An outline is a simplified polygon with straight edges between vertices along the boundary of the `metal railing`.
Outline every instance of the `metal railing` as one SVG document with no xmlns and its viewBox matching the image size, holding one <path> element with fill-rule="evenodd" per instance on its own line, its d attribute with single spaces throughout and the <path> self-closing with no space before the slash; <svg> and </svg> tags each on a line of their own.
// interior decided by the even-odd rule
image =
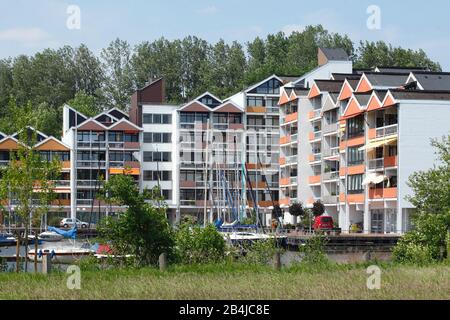
<svg viewBox="0 0 450 320">
<path fill-rule="evenodd" d="M 328 157 L 337 156 L 340 154 L 339 151 L 339 146 L 337 147 L 330 148 L 324 151 L 323 153 L 324 157 Z"/>
<path fill-rule="evenodd" d="M 322 154 L 320 153 L 315 153 L 317 154 L 313 154 L 313 160 L 309 162 L 314 162 L 321 161 L 322 157 Z"/>
<path fill-rule="evenodd" d="M 338 180 L 339 178 L 339 171 L 334 171 L 332 172 L 324 172 L 323 176 L 323 180 L 325 181 L 330 180 Z"/>
<path fill-rule="evenodd" d="M 286 159 L 286 164 L 297 164 L 298 156 L 299 155 L 293 155 L 291 156 L 287 156 Z"/>
<path fill-rule="evenodd" d="M 77 161 L 77 167 L 97 168 L 100 166 L 101 167 L 105 167 L 106 165 L 106 161 L 103 161 L 94 160 L 90 161 Z"/>
<path fill-rule="evenodd" d="M 393 124 L 395 125 L 391 125 L 379 128 L 376 128 L 376 138 L 380 138 L 388 136 L 397 134 L 398 132 L 398 124 Z"/>
<path fill-rule="evenodd" d="M 104 181 L 90 180 L 78 180 L 77 182 L 77 186 L 80 187 L 91 187 L 102 186 L 103 182 Z"/>
<path fill-rule="evenodd" d="M 109 148 L 122 149 L 124 146 L 124 142 L 109 142 L 108 144 Z"/>
<path fill-rule="evenodd" d="M 290 177 L 290 184 L 292 185 L 296 185 L 297 183 L 297 177 Z"/>
<path fill-rule="evenodd" d="M 337 204 L 339 201 L 339 196 L 335 195 L 324 195 L 322 198 L 322 202 L 325 204 Z"/>
<path fill-rule="evenodd" d="M 321 115 L 321 111 L 323 110 L 319 109 L 315 109 L 314 111 L 313 109 L 313 115 L 311 119 L 309 120 L 313 120 L 319 118 Z"/>
<path fill-rule="evenodd" d="M 317 132 L 313 132 L 313 140 L 317 140 L 321 138 L 322 134 L 322 131 L 315 131 Z"/>
</svg>

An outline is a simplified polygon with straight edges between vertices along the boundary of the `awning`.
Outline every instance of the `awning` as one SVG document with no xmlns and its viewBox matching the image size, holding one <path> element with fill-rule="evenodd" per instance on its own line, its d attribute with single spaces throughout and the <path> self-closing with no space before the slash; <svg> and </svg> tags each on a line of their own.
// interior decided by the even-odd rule
<svg viewBox="0 0 450 320">
<path fill-rule="evenodd" d="M 362 185 L 377 184 L 378 184 L 389 178 L 386 175 L 374 173 L 369 173 L 371 174 L 366 175 L 365 179 L 363 180 Z"/>
<path fill-rule="evenodd" d="M 390 144 L 397 141 L 397 137 L 393 138 L 391 138 L 382 140 L 380 141 L 370 142 L 357 150 L 362 151 L 368 150 L 366 151 L 372 150 L 376 148 L 381 146 Z"/>
</svg>

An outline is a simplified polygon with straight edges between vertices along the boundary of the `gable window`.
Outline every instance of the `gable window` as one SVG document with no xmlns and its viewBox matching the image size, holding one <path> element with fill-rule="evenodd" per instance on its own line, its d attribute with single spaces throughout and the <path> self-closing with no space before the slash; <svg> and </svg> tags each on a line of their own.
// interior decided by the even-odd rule
<svg viewBox="0 0 450 320">
<path fill-rule="evenodd" d="M 263 94 L 279 94 L 280 90 L 281 83 L 279 80 L 275 79 L 270 79 L 256 88 L 250 91 L 250 93 Z"/>
</svg>

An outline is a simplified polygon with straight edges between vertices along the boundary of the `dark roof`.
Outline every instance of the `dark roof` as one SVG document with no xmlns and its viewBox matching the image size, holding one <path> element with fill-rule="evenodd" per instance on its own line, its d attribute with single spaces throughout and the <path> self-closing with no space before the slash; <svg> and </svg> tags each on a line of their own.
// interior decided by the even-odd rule
<svg viewBox="0 0 450 320">
<path fill-rule="evenodd" d="M 299 79 L 302 76 L 288 75 L 283 75 L 279 76 L 277 75 L 281 80 L 282 78 L 282 81 L 286 83 L 291 82 L 292 82 Z"/>
<path fill-rule="evenodd" d="M 440 72 L 413 72 L 414 77 L 415 77 L 424 90 L 435 90 L 439 91 L 446 90 L 450 90 L 450 73 Z"/>
<path fill-rule="evenodd" d="M 295 90 L 294 91 L 297 96 L 307 96 L 309 92 L 310 89 L 309 88 L 305 88 L 297 87 L 293 89 Z"/>
<path fill-rule="evenodd" d="M 390 91 L 395 99 L 402 100 L 448 100 L 450 103 L 450 91 L 427 91 L 423 90 L 419 91 L 397 90 L 390 90 Z"/>
<path fill-rule="evenodd" d="M 383 101 L 388 91 L 386 90 L 376 90 L 372 91 L 374 92 L 380 101 Z"/>
<path fill-rule="evenodd" d="M 409 74 L 405 73 L 391 73 L 371 72 L 366 72 L 364 73 L 370 82 L 374 87 L 397 88 L 404 85 L 408 78 Z"/>
<path fill-rule="evenodd" d="M 366 106 L 368 103 L 370 99 L 371 95 L 371 93 L 355 93 L 354 95 L 356 99 L 360 105 L 361 106 Z"/>
<path fill-rule="evenodd" d="M 338 99 L 339 95 L 339 93 L 337 93 L 333 92 L 329 94 L 330 97 L 334 103 L 336 103 Z"/>
<path fill-rule="evenodd" d="M 342 80 L 314 80 L 315 83 L 321 92 L 338 92 L 340 91 L 344 81 Z"/>
<path fill-rule="evenodd" d="M 380 71 L 378 72 L 400 72 L 409 73 L 415 71 L 425 71 L 428 69 L 421 67 L 399 67 L 385 66 L 381 66 L 383 67 L 378 67 L 376 68 Z"/>
<path fill-rule="evenodd" d="M 325 48 L 321 47 L 319 48 L 329 61 L 348 61 L 349 59 L 349 57 L 345 50 L 341 48 Z"/>
<path fill-rule="evenodd" d="M 354 91 L 355 90 L 356 90 L 358 84 L 360 80 L 360 78 L 355 78 L 357 79 L 347 79 L 347 81 Z"/>
<path fill-rule="evenodd" d="M 354 70 L 353 68 L 353 73 L 361 75 L 365 72 L 369 72 L 373 71 L 373 69 L 367 68 L 355 68 Z"/>
<path fill-rule="evenodd" d="M 332 76 L 333 80 L 340 80 L 344 81 L 346 79 L 358 79 L 362 76 L 359 74 L 354 74 L 356 73 L 351 74 L 343 73 L 332 73 Z"/>
</svg>

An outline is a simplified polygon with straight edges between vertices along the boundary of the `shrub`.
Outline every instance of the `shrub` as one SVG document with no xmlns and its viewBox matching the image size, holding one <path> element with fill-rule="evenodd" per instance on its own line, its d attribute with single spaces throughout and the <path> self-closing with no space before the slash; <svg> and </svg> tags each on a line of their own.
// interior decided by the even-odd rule
<svg viewBox="0 0 450 320">
<path fill-rule="evenodd" d="M 262 240 L 254 242 L 245 246 L 244 249 L 246 254 L 242 258 L 243 263 L 256 264 L 268 265 L 273 259 L 275 254 L 279 249 L 277 248 L 275 239 L 271 239 L 267 240 Z"/>
<path fill-rule="evenodd" d="M 433 261 L 432 253 L 429 246 L 416 241 L 411 239 L 415 237 L 416 234 L 410 233 L 399 241 L 399 242 L 393 251 L 393 257 L 394 261 L 401 263 L 408 264 L 413 264 L 417 265 L 422 266 L 429 264 Z"/>
<path fill-rule="evenodd" d="M 180 227 L 176 234 L 176 253 L 181 262 L 187 264 L 203 264 L 220 262 L 224 259 L 226 246 L 225 241 L 221 235 L 214 226 L 210 225 L 204 228 L 188 223 L 183 223 Z"/>
<path fill-rule="evenodd" d="M 305 245 L 299 247 L 300 252 L 304 254 L 302 261 L 302 263 L 311 264 L 325 264 L 329 262 L 329 261 L 326 255 L 325 248 L 327 241 L 326 235 L 321 234 L 315 234 L 307 241 Z"/>
</svg>

